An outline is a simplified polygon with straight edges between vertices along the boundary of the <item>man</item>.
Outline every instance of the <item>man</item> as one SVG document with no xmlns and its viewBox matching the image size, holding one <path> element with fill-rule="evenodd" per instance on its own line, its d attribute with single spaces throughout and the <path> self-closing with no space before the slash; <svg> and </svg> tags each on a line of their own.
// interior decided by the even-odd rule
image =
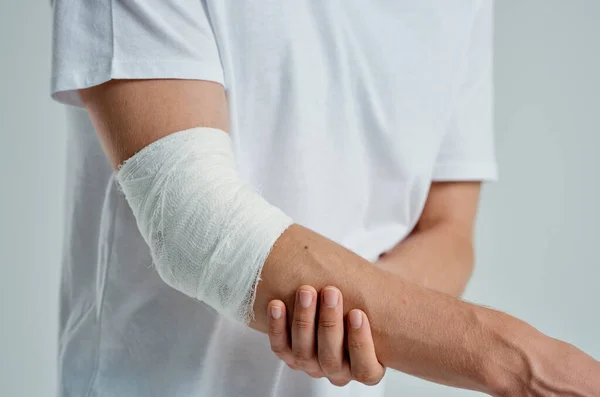
<svg viewBox="0 0 600 397">
<path fill-rule="evenodd" d="M 600 364 L 577 349 L 549 338 L 510 316 L 457 300 L 471 274 L 473 225 L 481 181 L 496 178 L 491 131 L 491 1 L 416 1 L 360 3 L 356 1 L 269 2 L 193 0 L 79 2 L 55 0 L 53 95 L 58 101 L 86 108 L 87 114 L 71 109 L 70 198 L 61 301 L 60 392 L 63 396 L 334 396 L 383 395 L 383 381 L 383 365 L 440 383 L 501 396 L 562 395 L 599 396 Z"/>
</svg>

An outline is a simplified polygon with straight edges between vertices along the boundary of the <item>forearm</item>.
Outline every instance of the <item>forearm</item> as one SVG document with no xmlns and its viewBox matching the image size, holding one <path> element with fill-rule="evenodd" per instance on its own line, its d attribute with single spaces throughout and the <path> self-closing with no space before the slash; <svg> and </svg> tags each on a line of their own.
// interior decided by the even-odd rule
<svg viewBox="0 0 600 397">
<path fill-rule="evenodd" d="M 504 390 L 515 382 L 515 373 L 528 374 L 523 362 L 534 362 L 522 354 L 521 341 L 539 340 L 535 331 L 517 320 L 499 313 L 462 302 L 448 295 L 426 289 L 376 267 L 358 256 L 308 229 L 292 224 L 277 240 L 264 264 L 253 310 L 256 315 L 255 327 L 265 331 L 267 303 L 274 298 L 283 299 L 289 307 L 293 307 L 294 292 L 299 285 L 309 284 L 319 289 L 326 285 L 337 285 L 344 295 L 344 309 L 362 308 L 370 318 L 378 357 L 387 366 L 441 383 L 484 391 Z M 144 147 L 182 128 L 204 126 L 227 130 L 225 94 L 220 86 L 202 81 L 189 82 L 169 80 L 113 82 L 82 91 L 82 97 L 114 168 Z M 186 248 L 176 261 L 156 260 L 165 271 L 165 280 L 184 282 L 193 287 L 189 295 L 196 297 L 206 286 L 218 293 L 211 299 L 215 307 L 226 305 L 234 283 L 244 270 L 243 266 L 231 273 L 232 282 L 222 288 L 216 283 L 195 284 L 188 271 L 204 271 L 203 265 L 229 263 L 225 254 L 236 253 L 236 247 L 227 249 L 228 226 L 239 232 L 241 222 L 248 221 L 242 202 L 236 217 L 222 222 L 201 223 L 198 216 L 184 216 L 187 227 L 178 229 L 186 238 L 148 231 L 143 236 L 161 253 L 174 252 L 168 247 L 164 247 L 166 237 L 179 249 Z M 194 189 L 179 189 L 170 197 L 178 200 L 155 200 L 156 193 L 174 192 L 170 189 L 150 186 L 150 195 L 129 194 L 137 211 L 147 215 L 185 212 L 198 214 L 187 206 L 202 212 L 227 200 L 211 200 L 211 194 L 193 194 Z M 198 169 L 193 165 L 183 170 L 192 174 L 189 178 L 174 170 L 172 162 L 179 160 L 177 149 L 161 158 L 170 166 L 141 168 L 144 175 L 151 171 L 160 174 L 160 182 L 178 180 L 181 186 L 198 185 L 198 176 L 204 176 L 204 165 Z M 264 239 L 250 239 L 256 226 L 244 228 L 245 235 L 239 240 L 254 248 L 254 241 L 264 242 Z M 221 249 L 215 257 L 214 245 L 206 243 L 206 229 L 208 225 L 218 232 L 212 235 Z M 154 203 L 144 210 L 138 201 L 151 196 L 159 208 L 169 205 L 168 211 L 158 211 Z M 216 206 L 214 214 L 222 215 L 231 210 L 232 205 Z M 148 178 L 120 180 L 148 187 Z M 179 261 L 182 257 L 194 265 L 182 273 Z M 194 162 L 216 161 L 210 156 L 194 156 Z M 246 262 L 260 257 L 254 254 Z M 198 248 L 198 242 L 204 242 L 202 249 Z M 218 182 L 214 189 L 223 187 Z M 234 170 L 229 163 L 225 168 Z"/>
<path fill-rule="evenodd" d="M 516 347 L 505 339 L 504 335 L 510 333 L 537 334 L 533 329 L 506 315 L 457 300 L 447 295 L 424 288 L 377 268 L 367 261 L 333 242 L 298 225 L 293 225 L 280 237 L 264 265 L 254 307 L 256 319 L 253 327 L 266 331 L 267 303 L 274 298 L 283 300 L 289 309 L 294 307 L 294 293 L 297 287 L 304 284 L 312 285 L 318 290 L 327 285 L 336 285 L 344 296 L 344 311 L 356 308 L 364 310 L 370 319 L 378 358 L 386 366 L 439 383 L 491 393 L 504 387 L 504 383 L 513 382 L 524 369 L 525 361 Z"/>
<path fill-rule="evenodd" d="M 461 296 L 471 276 L 473 268 L 473 254 L 472 239 L 468 237 L 463 237 L 455 233 L 451 224 L 440 224 L 425 230 L 419 230 L 412 233 L 406 239 L 384 254 L 377 262 L 377 266 L 396 274 L 407 280 L 414 282 L 425 287 L 457 297 Z"/>
</svg>

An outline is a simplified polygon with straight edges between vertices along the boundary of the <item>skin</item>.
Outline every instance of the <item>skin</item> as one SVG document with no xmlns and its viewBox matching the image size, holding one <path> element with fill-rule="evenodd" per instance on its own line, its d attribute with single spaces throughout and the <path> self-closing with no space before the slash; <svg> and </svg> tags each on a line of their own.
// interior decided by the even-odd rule
<svg viewBox="0 0 600 397">
<path fill-rule="evenodd" d="M 474 259 L 473 236 L 481 186 L 480 182 L 438 182 L 432 184 L 421 216 L 413 231 L 406 239 L 389 251 L 380 256 L 376 266 L 399 275 L 405 279 L 435 290 L 457 297 L 462 295 L 473 271 Z"/>
<path fill-rule="evenodd" d="M 331 285 L 321 291 L 320 302 L 316 290 L 310 286 L 301 286 L 296 293 L 296 300 L 291 321 L 292 337 L 288 334 L 285 304 L 280 299 L 269 302 L 268 317 L 269 339 L 273 352 L 291 368 L 297 370 L 303 369 L 309 376 L 316 378 L 326 377 L 333 385 L 342 386 L 354 380 L 370 385 L 378 383 L 386 372 L 376 356 L 368 318 L 361 310 L 350 311 L 347 322 L 343 317 L 343 298 L 339 290 Z M 408 237 L 389 251 L 381 255 L 376 265 L 406 279 L 435 290 L 459 297 L 462 293 L 472 273 L 474 259 L 473 252 L 473 231 L 481 187 L 479 182 L 439 182 L 432 184 L 422 213 L 414 229 Z M 298 304 L 300 294 L 311 294 L 314 298 L 306 309 Z M 295 357 L 311 351 L 316 353 L 309 363 L 298 363 Z M 349 320 L 353 316 L 364 316 L 367 320 L 359 327 L 352 327 Z M 326 297 L 337 302 L 336 308 L 328 307 Z"/>
<path fill-rule="evenodd" d="M 353 379 L 368 385 L 377 384 L 385 374 L 385 369 L 377 359 L 368 319 L 365 313 L 357 309 L 351 310 L 344 321 L 343 296 L 337 288 L 330 286 L 323 289 L 319 295 L 312 286 L 304 285 L 298 289 L 289 335 L 286 317 L 286 308 L 282 301 L 274 300 L 269 305 L 269 338 L 273 352 L 291 368 L 297 370 L 301 369 L 314 378 L 327 377 L 331 383 L 337 386 L 344 386 Z M 308 305 L 304 306 L 300 303 L 302 296 L 311 298 Z M 304 362 L 303 357 L 312 357 Z"/>
<path fill-rule="evenodd" d="M 275 299 L 281 300 L 288 309 L 295 308 L 296 289 L 304 285 L 313 287 L 318 291 L 333 284 L 343 295 L 343 312 L 346 316 L 351 308 L 363 311 L 368 319 L 376 355 L 382 365 L 442 384 L 475 390 L 497 396 L 600 396 L 600 364 L 589 356 L 572 346 L 545 336 L 522 321 L 497 311 L 464 302 L 450 295 L 419 285 L 391 272 L 377 267 L 336 243 L 300 225 L 292 225 L 282 234 L 273 247 L 264 265 L 254 305 L 255 320 L 250 326 L 262 332 L 268 332 L 268 303 Z M 221 86 L 211 82 L 176 80 L 149 80 L 125 81 L 119 80 L 81 91 L 82 98 L 114 168 L 148 144 L 178 130 L 200 126 L 228 129 L 226 96 Z M 295 354 L 300 363 L 310 362 L 314 355 L 311 351 Z"/>
</svg>

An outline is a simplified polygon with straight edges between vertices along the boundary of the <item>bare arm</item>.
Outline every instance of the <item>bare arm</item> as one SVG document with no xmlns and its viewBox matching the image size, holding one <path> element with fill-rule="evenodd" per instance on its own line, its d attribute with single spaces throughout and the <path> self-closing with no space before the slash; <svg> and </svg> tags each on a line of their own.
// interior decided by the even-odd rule
<svg viewBox="0 0 600 397">
<path fill-rule="evenodd" d="M 344 297 L 344 308 L 358 308 L 366 312 L 370 320 L 377 356 L 384 365 L 440 383 L 502 395 L 519 390 L 524 392 L 515 395 L 526 395 L 533 381 L 555 370 L 551 360 L 542 361 L 550 368 L 545 368 L 538 360 L 539 355 L 549 352 L 550 340 L 520 321 L 504 314 L 457 300 L 447 295 L 424 288 L 374 266 L 367 261 L 326 238 L 299 225 L 292 225 L 277 241 L 263 268 L 254 308 L 256 316 L 254 327 L 266 333 L 268 302 L 275 298 L 283 300 L 289 308 L 293 308 L 294 293 L 300 285 L 312 285 L 318 290 L 328 285 L 337 285 Z M 115 81 L 82 91 L 82 97 L 114 168 L 146 145 L 176 131 L 197 126 L 228 129 L 225 94 L 219 85 L 202 81 L 155 80 L 151 81 Z M 596 363 L 574 348 L 571 356 L 577 357 L 575 368 L 584 366 L 590 376 L 599 370 Z M 589 383 L 579 386 L 590 394 L 600 389 L 600 385 Z"/>
<path fill-rule="evenodd" d="M 98 86 L 80 90 L 80 94 L 113 168 L 117 167 L 141 149 L 155 141 L 171 133 L 195 127 L 213 127 L 229 132 L 229 122 L 226 98 L 223 87 L 218 83 L 194 80 L 174 80 L 113 80 Z"/>
<path fill-rule="evenodd" d="M 472 273 L 474 261 L 473 246 L 473 232 L 480 191 L 480 182 L 433 182 L 423 212 L 415 228 L 405 240 L 384 254 L 377 262 L 379 267 L 390 271 L 423 286 L 458 297 L 462 295 Z"/>
</svg>

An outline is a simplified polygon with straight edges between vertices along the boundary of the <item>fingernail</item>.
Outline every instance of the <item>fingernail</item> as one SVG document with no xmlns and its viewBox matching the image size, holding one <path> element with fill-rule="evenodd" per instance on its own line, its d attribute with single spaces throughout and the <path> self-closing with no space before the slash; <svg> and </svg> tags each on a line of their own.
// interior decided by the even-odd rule
<svg viewBox="0 0 600 397">
<path fill-rule="evenodd" d="M 362 312 L 361 312 L 357 310 L 353 310 L 349 312 L 349 317 L 350 323 L 352 328 L 359 329 L 362 325 L 363 319 Z"/>
<path fill-rule="evenodd" d="M 299 300 L 300 306 L 304 307 L 302 308 L 307 308 L 311 305 L 313 297 L 312 293 L 308 291 L 301 290 L 299 293 Z"/>
<path fill-rule="evenodd" d="M 279 306 L 271 306 L 271 315 L 273 319 L 277 320 L 281 318 L 282 310 L 283 309 Z"/>
<path fill-rule="evenodd" d="M 339 295 L 337 290 L 333 288 L 326 288 L 323 293 L 323 301 L 326 306 L 330 308 L 333 308 L 337 306 L 339 299 Z"/>
</svg>

